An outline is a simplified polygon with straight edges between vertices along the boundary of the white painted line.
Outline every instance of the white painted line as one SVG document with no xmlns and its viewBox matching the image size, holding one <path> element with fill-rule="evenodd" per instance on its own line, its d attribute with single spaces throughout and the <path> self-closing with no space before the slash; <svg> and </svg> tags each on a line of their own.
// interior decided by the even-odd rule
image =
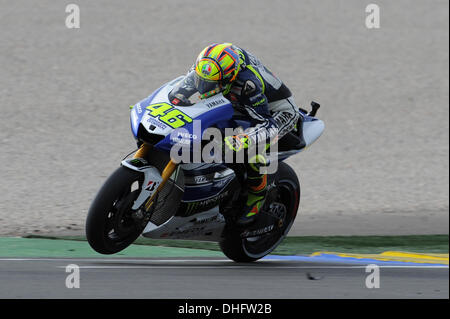
<svg viewBox="0 0 450 319">
<path fill-rule="evenodd" d="M 246 266 L 233 265 L 227 266 L 220 265 L 216 266 L 165 266 L 155 265 L 141 266 L 143 265 L 135 266 L 97 266 L 92 265 L 88 266 L 79 266 L 80 269 L 250 269 L 254 270 L 261 269 L 364 269 L 368 266 L 300 266 L 272 266 L 268 267 Z M 448 269 L 448 266 L 390 266 L 380 265 L 379 268 L 407 268 L 426 269 L 430 269 L 443 268 Z M 65 266 L 55 266 L 58 268 L 65 268 Z"/>
<path fill-rule="evenodd" d="M 168 259 L 128 259 L 124 258 L 108 259 L 100 258 L 96 259 L 76 258 L 0 258 L 0 261 L 75 261 L 98 262 L 228 262 L 232 263 L 232 261 L 228 259 Z M 262 260 L 265 262 L 270 260 Z"/>
<path fill-rule="evenodd" d="M 249 266 L 239 265 L 228 259 L 127 259 L 123 258 L 109 259 L 104 259 L 100 258 L 96 259 L 74 258 L 0 258 L 0 261 L 46 261 L 69 262 L 97 262 L 101 263 L 105 262 L 110 263 L 110 262 L 117 263 L 117 265 L 107 266 L 98 265 L 86 266 L 80 266 L 80 268 L 93 269 L 97 268 L 112 269 L 133 269 L 140 268 L 144 269 L 159 268 L 163 269 L 180 268 L 216 269 L 221 268 L 237 268 L 258 269 L 259 266 L 262 269 L 269 269 L 265 267 L 261 267 L 261 265 L 276 262 L 281 262 L 290 263 L 294 262 L 301 263 L 320 263 L 320 261 L 306 261 L 279 259 L 263 259 Z M 340 266 L 336 265 L 328 266 L 309 266 L 305 265 L 293 266 L 281 266 L 271 265 L 270 268 L 285 269 L 351 269 L 366 268 L 366 265 L 344 265 Z M 407 268 L 430 269 L 443 268 L 448 270 L 449 266 L 435 265 L 426 266 L 422 265 L 377 265 L 381 268 Z M 188 265 L 170 266 L 150 265 L 153 263 L 171 263 L 175 264 L 180 263 L 226 263 L 231 265 L 204 266 Z M 138 265 L 134 266 L 130 265 L 126 265 L 120 266 L 121 263 L 135 262 L 148 264 L 148 266 Z M 56 266 L 60 267 L 64 266 Z"/>
</svg>

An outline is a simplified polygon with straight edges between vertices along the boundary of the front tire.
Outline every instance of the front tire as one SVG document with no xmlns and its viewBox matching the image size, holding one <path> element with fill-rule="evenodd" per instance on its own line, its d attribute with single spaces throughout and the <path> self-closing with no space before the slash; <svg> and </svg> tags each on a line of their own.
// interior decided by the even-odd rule
<svg viewBox="0 0 450 319">
<path fill-rule="evenodd" d="M 232 231 L 225 234 L 223 240 L 219 243 L 222 251 L 227 257 L 236 262 L 252 262 L 262 258 L 272 252 L 283 240 L 287 235 L 296 217 L 300 199 L 300 185 L 296 173 L 288 164 L 283 162 L 279 163 L 277 189 L 279 195 L 277 199 L 270 204 L 277 208 L 281 208 L 285 210 L 282 226 L 275 230 L 267 234 L 257 237 L 241 239 L 239 231 Z"/>
<path fill-rule="evenodd" d="M 139 193 L 144 177 L 142 173 L 131 170 L 125 167 L 121 166 L 108 178 L 98 193 L 89 210 L 86 222 L 86 233 L 87 239 L 91 247 L 100 254 L 114 254 L 124 249 L 134 242 L 142 232 L 145 226 L 133 219 L 131 215 L 132 211 L 132 206 Z"/>
</svg>

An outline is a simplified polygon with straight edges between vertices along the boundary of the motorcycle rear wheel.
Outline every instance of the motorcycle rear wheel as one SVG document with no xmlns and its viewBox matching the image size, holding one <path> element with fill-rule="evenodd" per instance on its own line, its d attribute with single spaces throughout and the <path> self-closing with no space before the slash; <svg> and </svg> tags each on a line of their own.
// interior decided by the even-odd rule
<svg viewBox="0 0 450 319">
<path fill-rule="evenodd" d="M 282 226 L 271 232 L 257 237 L 249 238 L 240 238 L 240 232 L 235 231 L 227 233 L 219 244 L 222 251 L 227 257 L 236 262 L 252 262 L 262 258 L 270 253 L 284 240 L 293 224 L 296 217 L 300 199 L 300 185 L 296 173 L 287 163 L 280 162 L 278 172 L 278 181 L 276 186 L 279 196 L 272 204 L 278 208 L 284 206 L 285 211 Z"/>
</svg>

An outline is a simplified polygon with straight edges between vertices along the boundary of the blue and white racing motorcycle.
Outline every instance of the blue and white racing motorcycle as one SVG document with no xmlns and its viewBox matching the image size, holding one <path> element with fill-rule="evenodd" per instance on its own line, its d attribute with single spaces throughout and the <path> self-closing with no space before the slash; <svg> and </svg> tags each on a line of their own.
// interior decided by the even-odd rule
<svg viewBox="0 0 450 319">
<path fill-rule="evenodd" d="M 324 130 L 324 123 L 315 117 L 319 104 L 312 102 L 312 111 L 299 110 L 305 118 L 301 127 L 306 146 L 300 145 L 299 132 L 291 132 L 278 141 L 278 153 L 268 155 L 279 162 L 277 172 L 268 175 L 268 191 L 264 206 L 253 223 L 246 227 L 237 227 L 232 208 L 238 199 L 247 174 L 238 174 L 223 163 L 175 163 L 170 155 L 170 149 L 180 141 L 173 138 L 172 132 L 180 128 L 187 130 L 183 137 L 193 143 L 198 142 L 204 130 L 211 127 L 220 129 L 251 126 L 246 120 L 235 116 L 235 111 L 230 102 L 221 94 L 183 106 L 171 104 L 172 97 L 182 81 L 182 76 L 161 87 L 145 99 L 131 107 L 131 127 L 139 148 L 132 158 L 123 160 L 120 167 L 110 176 L 99 191 L 91 205 L 86 222 L 86 234 L 89 243 L 94 250 L 103 254 L 114 254 L 124 249 L 135 241 L 141 234 L 145 237 L 156 239 L 185 239 L 218 242 L 224 254 L 235 262 L 248 262 L 258 260 L 273 251 L 287 235 L 296 217 L 300 199 L 300 186 L 296 173 L 283 160 L 303 150 L 317 140 Z M 195 132 L 193 120 L 201 120 L 201 132 Z"/>
</svg>

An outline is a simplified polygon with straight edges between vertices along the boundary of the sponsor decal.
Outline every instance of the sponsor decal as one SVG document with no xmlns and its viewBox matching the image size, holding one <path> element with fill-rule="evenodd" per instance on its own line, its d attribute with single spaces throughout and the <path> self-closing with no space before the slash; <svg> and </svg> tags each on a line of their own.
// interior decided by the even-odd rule
<svg viewBox="0 0 450 319">
<path fill-rule="evenodd" d="M 274 226 L 275 225 L 270 225 L 263 228 L 259 229 L 253 231 L 245 232 L 242 234 L 241 233 L 241 238 L 256 236 L 267 233 L 273 230 Z"/>
<path fill-rule="evenodd" d="M 254 82 L 250 80 L 247 80 L 244 85 L 243 90 L 243 95 L 248 95 L 256 91 L 256 86 Z"/>
<path fill-rule="evenodd" d="M 222 104 L 224 104 L 227 102 L 224 99 L 220 98 L 220 99 L 206 103 L 205 105 L 209 108 L 212 108 Z"/>
<path fill-rule="evenodd" d="M 136 158 L 128 161 L 128 163 L 137 168 L 141 168 L 146 167 L 149 165 L 147 161 L 144 159 L 140 158 Z"/>
<path fill-rule="evenodd" d="M 209 76 L 212 70 L 212 67 L 211 66 L 208 62 L 207 64 L 204 64 L 202 68 L 202 72 L 203 74 Z"/>
<path fill-rule="evenodd" d="M 260 143 L 265 143 L 268 139 L 272 140 L 274 137 L 278 136 L 278 129 L 276 128 L 270 128 L 268 129 L 262 129 L 257 131 L 253 130 L 249 132 L 248 136 L 251 140 L 249 144 L 254 145 Z"/>
<path fill-rule="evenodd" d="M 191 144 L 191 140 L 197 140 L 197 136 L 198 135 L 184 132 L 177 132 L 177 135 L 174 137 L 173 138 L 171 134 L 171 140 L 173 143 L 177 143 L 182 144 L 189 145 Z"/>
<path fill-rule="evenodd" d="M 156 189 L 159 184 L 159 182 L 149 181 L 149 182 L 146 187 L 145 190 L 151 192 L 152 192 Z"/>
<path fill-rule="evenodd" d="M 207 182 L 207 180 L 206 176 L 201 175 L 199 176 L 195 176 L 194 178 L 194 182 L 198 184 Z"/>
<path fill-rule="evenodd" d="M 184 132 L 178 132 L 177 136 L 182 138 L 191 139 L 197 139 L 197 135 L 195 134 L 188 133 Z"/>
<path fill-rule="evenodd" d="M 252 105 L 255 107 L 258 106 L 266 102 L 266 98 L 264 96 L 262 99 Z"/>
<path fill-rule="evenodd" d="M 208 209 L 213 207 L 217 205 L 219 202 L 221 200 L 229 195 L 229 191 L 226 191 L 216 196 L 206 200 L 202 200 L 194 202 L 187 202 L 186 214 L 191 214 L 196 211 L 200 209 Z"/>
<path fill-rule="evenodd" d="M 214 182 L 213 187 L 217 188 L 221 188 L 225 186 L 230 180 L 230 179 L 234 177 L 233 176 L 227 177 L 226 177 L 220 180 Z"/>
<path fill-rule="evenodd" d="M 202 224 L 209 223 L 215 221 L 217 221 L 218 217 L 218 215 L 215 215 L 211 217 L 201 218 L 199 217 L 195 219 L 194 224 Z"/>
<path fill-rule="evenodd" d="M 181 230 L 177 230 L 170 232 L 169 232 L 167 236 L 181 235 L 188 236 L 193 236 L 197 235 L 201 233 L 205 230 L 206 227 L 204 226 L 198 226 L 200 227 L 195 227 Z"/>
<path fill-rule="evenodd" d="M 279 126 L 285 125 L 287 123 L 293 118 L 293 114 L 292 114 L 288 112 L 284 112 L 280 114 L 275 118 L 275 120 Z"/>
<path fill-rule="evenodd" d="M 202 207 L 209 206 L 212 204 L 215 204 L 220 200 L 228 196 L 230 192 L 226 191 L 222 193 L 210 199 L 209 199 L 202 201 L 196 202 L 198 203 L 198 207 Z"/>
<path fill-rule="evenodd" d="M 167 127 L 166 125 L 153 118 L 149 117 L 147 120 L 147 122 L 152 124 L 159 128 L 164 129 L 168 128 Z"/>
</svg>

